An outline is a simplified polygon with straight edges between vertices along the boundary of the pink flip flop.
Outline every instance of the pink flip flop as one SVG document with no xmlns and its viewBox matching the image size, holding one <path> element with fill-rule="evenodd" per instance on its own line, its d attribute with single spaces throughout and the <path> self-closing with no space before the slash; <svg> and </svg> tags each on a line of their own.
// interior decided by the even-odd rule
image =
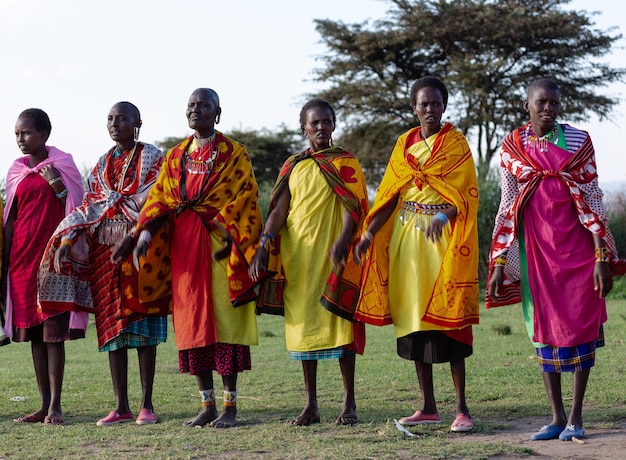
<svg viewBox="0 0 626 460">
<path fill-rule="evenodd" d="M 421 410 L 417 410 L 413 415 L 409 417 L 405 417 L 401 418 L 398 422 L 402 425 L 409 426 L 413 426 L 421 424 L 436 424 L 442 422 L 438 413 L 430 414 L 424 414 Z"/>
<path fill-rule="evenodd" d="M 468 414 L 458 414 L 455 419 L 451 426 L 451 431 L 456 432 L 466 432 L 472 430 L 474 425 L 471 416 Z"/>
</svg>

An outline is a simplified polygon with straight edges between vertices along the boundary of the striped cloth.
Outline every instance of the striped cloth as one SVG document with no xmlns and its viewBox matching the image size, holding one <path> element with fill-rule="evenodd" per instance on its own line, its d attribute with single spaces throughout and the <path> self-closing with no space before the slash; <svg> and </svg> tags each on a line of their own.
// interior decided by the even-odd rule
<svg viewBox="0 0 626 460">
<path fill-rule="evenodd" d="M 125 347 L 130 348 L 136 348 L 148 346 L 155 346 L 162 342 L 165 342 L 167 338 L 167 317 L 163 316 L 148 316 L 141 320 L 132 323 L 118 335 L 103 346 L 99 348 L 99 351 L 104 352 L 114 351 Z"/>
<path fill-rule="evenodd" d="M 342 358 L 351 354 L 355 354 L 355 351 L 342 347 L 338 347 L 336 348 L 323 350 L 309 351 L 289 351 L 290 358 L 294 360 L 312 360 L 335 359 Z"/>
</svg>

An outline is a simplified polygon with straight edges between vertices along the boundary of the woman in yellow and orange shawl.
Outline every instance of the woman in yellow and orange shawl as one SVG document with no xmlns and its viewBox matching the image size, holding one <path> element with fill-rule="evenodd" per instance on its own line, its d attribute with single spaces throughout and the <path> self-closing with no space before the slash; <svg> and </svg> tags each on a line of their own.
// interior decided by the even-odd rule
<svg viewBox="0 0 626 460">
<path fill-rule="evenodd" d="M 433 77 L 422 77 L 411 88 L 411 104 L 421 124 L 399 137 L 376 195 L 373 206 L 365 221 L 365 229 L 355 250 L 357 260 L 365 260 L 361 295 L 355 318 L 371 324 L 382 325 L 393 323 L 397 339 L 397 352 L 402 358 L 414 360 L 424 405 L 411 416 L 399 420 L 404 425 L 441 422 L 434 397 L 432 363 L 449 362 L 456 391 L 456 418 L 450 429 L 454 431 L 469 431 L 474 427 L 465 399 L 465 358 L 472 354 L 472 324 L 478 323 L 478 244 L 476 224 L 478 201 L 476 174 L 471 152 L 465 137 L 449 123 L 440 124 L 447 105 L 448 92 L 443 82 Z"/>
<path fill-rule="evenodd" d="M 317 402 L 317 363 L 319 359 L 338 358 L 344 382 L 344 398 L 342 411 L 335 423 L 343 425 L 351 425 L 357 422 L 354 391 L 355 353 L 362 353 L 364 345 L 364 324 L 352 322 L 358 298 L 361 271 L 350 254 L 355 235 L 367 211 L 367 196 L 364 178 L 358 161 L 353 154 L 332 146 L 331 138 L 336 122 L 335 111 L 326 100 L 314 99 L 303 105 L 300 115 L 302 133 L 308 138 L 310 147 L 306 151 L 292 156 L 284 163 L 273 191 L 265 231 L 250 268 L 252 278 L 257 279 L 266 268 L 276 274 L 262 284 L 257 303 L 261 312 L 285 314 L 286 345 L 291 358 L 302 362 L 306 394 L 306 404 L 300 415 L 290 422 L 295 425 L 307 425 L 320 422 L 320 414 Z"/>
<path fill-rule="evenodd" d="M 140 287 L 140 296 L 154 295 L 153 288 L 159 286 L 171 286 L 172 305 L 173 322 L 181 372 L 195 375 L 202 400 L 202 412 L 184 425 L 195 426 L 210 425 L 217 428 L 227 428 L 236 425 L 237 403 L 237 374 L 251 368 L 250 346 L 258 343 L 254 298 L 246 257 L 250 257 L 253 246 L 257 244 L 262 225 L 262 218 L 257 204 L 258 188 L 248 153 L 243 145 L 215 130 L 221 113 L 218 95 L 212 89 L 198 88 L 189 97 L 186 113 L 193 134 L 168 152 L 158 180 L 149 195 L 138 220 L 139 235 L 135 250 L 136 263 L 142 260 L 141 270 L 154 275 L 154 283 Z M 221 415 L 217 413 L 212 371 L 221 375 L 224 387 L 224 400 Z"/>
</svg>

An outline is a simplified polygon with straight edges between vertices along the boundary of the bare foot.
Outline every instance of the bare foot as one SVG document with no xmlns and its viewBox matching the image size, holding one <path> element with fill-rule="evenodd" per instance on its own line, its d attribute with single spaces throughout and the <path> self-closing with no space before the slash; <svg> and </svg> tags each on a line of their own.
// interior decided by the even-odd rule
<svg viewBox="0 0 626 460">
<path fill-rule="evenodd" d="M 234 407 L 224 406 L 221 414 L 214 420 L 210 424 L 211 427 L 218 428 L 228 428 L 233 427 L 237 424 L 236 419 L 237 409 L 238 408 Z"/>
<path fill-rule="evenodd" d="M 214 405 L 204 408 L 194 419 L 187 421 L 182 424 L 185 426 L 192 427 L 196 427 L 200 428 L 209 423 L 215 420 L 218 416 L 217 411 Z"/>
<path fill-rule="evenodd" d="M 299 426 L 308 426 L 316 423 L 320 423 L 320 415 L 318 410 L 316 409 L 305 408 L 299 416 L 294 419 L 290 420 L 288 423 Z"/>
<path fill-rule="evenodd" d="M 336 419 L 335 423 L 338 425 L 353 425 L 357 423 L 356 404 L 352 403 L 344 404 L 341 415 Z"/>
</svg>

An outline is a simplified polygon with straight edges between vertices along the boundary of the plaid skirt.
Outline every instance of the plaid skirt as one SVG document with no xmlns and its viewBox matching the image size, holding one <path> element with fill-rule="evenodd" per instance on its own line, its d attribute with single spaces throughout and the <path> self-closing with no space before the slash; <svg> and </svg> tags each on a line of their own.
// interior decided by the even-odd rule
<svg viewBox="0 0 626 460">
<path fill-rule="evenodd" d="M 296 351 L 289 351 L 290 358 L 294 360 L 312 360 L 335 359 L 342 358 L 351 354 L 355 354 L 354 350 L 347 349 L 343 347 L 337 347 L 337 348 L 321 350 L 300 352 Z"/>
<path fill-rule="evenodd" d="M 542 372 L 551 373 L 556 373 L 580 371 L 589 369 L 595 365 L 595 352 L 596 348 L 603 347 L 605 342 L 603 327 L 601 327 L 597 339 L 591 342 L 571 347 L 562 347 L 548 346 L 536 348 L 536 352 L 541 368 Z"/>
<path fill-rule="evenodd" d="M 155 346 L 167 339 L 167 316 L 148 316 L 140 320 L 131 323 L 115 337 L 97 350 L 104 352 L 114 351 L 123 348 L 136 348 L 150 346 Z"/>
</svg>

